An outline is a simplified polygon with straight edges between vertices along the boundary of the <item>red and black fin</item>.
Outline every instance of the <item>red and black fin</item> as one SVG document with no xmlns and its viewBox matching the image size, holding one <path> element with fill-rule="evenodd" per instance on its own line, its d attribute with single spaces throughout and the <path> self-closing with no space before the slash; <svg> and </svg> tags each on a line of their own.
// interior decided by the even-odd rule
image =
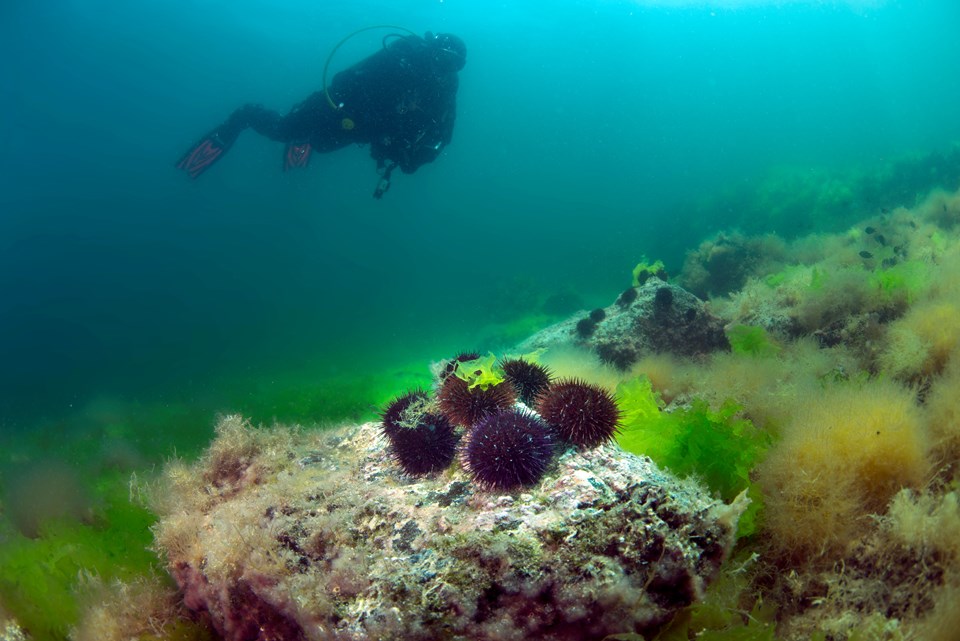
<svg viewBox="0 0 960 641">
<path fill-rule="evenodd" d="M 309 162 L 312 149 L 311 144 L 307 143 L 291 143 L 287 145 L 285 150 L 283 167 L 285 171 L 296 168 L 306 168 Z"/>
<path fill-rule="evenodd" d="M 224 153 L 230 146 L 223 143 L 215 131 L 205 137 L 184 154 L 176 165 L 177 168 L 186 171 L 191 178 L 196 178 L 221 158 Z"/>
</svg>

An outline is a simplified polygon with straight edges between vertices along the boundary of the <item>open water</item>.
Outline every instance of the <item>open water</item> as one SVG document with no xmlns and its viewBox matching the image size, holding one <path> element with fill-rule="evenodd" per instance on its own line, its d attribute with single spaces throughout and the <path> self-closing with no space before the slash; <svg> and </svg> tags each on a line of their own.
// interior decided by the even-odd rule
<svg viewBox="0 0 960 641">
<path fill-rule="evenodd" d="M 801 174 L 888 167 L 902 158 L 941 153 L 960 137 L 959 6 L 956 2 L 562 1 L 413 0 L 330 2 L 239 0 L 228 1 L 13 0 L 0 7 L 0 319 L 0 427 L 19 431 L 103 399 L 197 404 L 220 411 L 235 405 L 239 380 L 249 388 L 281 378 L 347 376 L 389 363 L 438 358 L 458 348 L 490 348 L 482 328 L 539 312 L 550 297 L 588 306 L 608 303 L 628 282 L 630 270 L 645 254 L 678 271 L 685 251 L 728 223 L 743 225 L 743 212 L 700 202 L 734 189 L 748 193 L 771 172 L 786 167 Z M 314 158 L 306 172 L 281 172 L 282 146 L 247 131 L 224 159 L 195 182 L 173 167 L 190 144 L 246 101 L 285 111 L 321 86 L 322 67 L 335 44 L 357 29 L 376 24 L 458 34 L 468 45 L 453 142 L 436 162 L 411 175 L 397 175 L 392 189 L 380 202 L 370 196 L 378 179 L 367 149 L 352 147 Z M 342 69 L 375 50 L 388 30 L 359 33 L 336 53 L 330 70 Z M 824 223 L 783 218 L 759 225 L 785 234 Z M 949 184 L 954 176 L 933 176 L 919 182 Z M 284 415 L 282 401 L 259 410 Z"/>
</svg>

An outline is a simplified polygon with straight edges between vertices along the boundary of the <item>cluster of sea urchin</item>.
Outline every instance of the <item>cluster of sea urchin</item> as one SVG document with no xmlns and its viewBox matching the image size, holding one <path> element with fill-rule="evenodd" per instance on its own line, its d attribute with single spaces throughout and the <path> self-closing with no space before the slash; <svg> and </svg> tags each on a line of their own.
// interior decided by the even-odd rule
<svg viewBox="0 0 960 641">
<path fill-rule="evenodd" d="M 612 396 L 602 388 L 573 378 L 552 384 L 550 372 L 543 366 L 520 359 L 503 360 L 494 374 L 493 355 L 482 361 L 465 354 L 456 358 L 440 375 L 436 405 L 440 412 L 430 411 L 433 405 L 425 391 L 416 390 L 399 397 L 388 406 L 382 415 L 383 431 L 390 442 L 391 452 L 405 473 L 417 476 L 442 470 L 451 463 L 458 448 L 457 424 L 465 429 L 465 437 L 459 447 L 461 463 L 477 485 L 485 489 L 506 491 L 537 483 L 552 460 L 555 442 L 563 441 L 581 448 L 594 447 L 612 439 L 620 423 L 620 412 Z M 514 409 L 518 398 L 525 404 L 535 406 L 538 413 Z M 469 371 L 461 372 L 465 364 Z"/>
<path fill-rule="evenodd" d="M 454 458 L 459 440 L 459 436 L 450 421 L 442 414 L 429 411 L 429 398 L 423 390 L 414 390 L 399 397 L 389 404 L 381 416 L 383 433 L 389 441 L 391 454 L 403 471 L 412 476 L 421 476 L 439 471 L 448 467 Z"/>
</svg>

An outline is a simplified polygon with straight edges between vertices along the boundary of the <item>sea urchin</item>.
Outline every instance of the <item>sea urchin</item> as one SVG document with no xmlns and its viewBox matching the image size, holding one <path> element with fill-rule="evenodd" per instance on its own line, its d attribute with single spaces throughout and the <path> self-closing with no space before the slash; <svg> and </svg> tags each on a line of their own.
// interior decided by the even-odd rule
<svg viewBox="0 0 960 641">
<path fill-rule="evenodd" d="M 538 396 L 548 388 L 552 376 L 547 368 L 539 364 L 530 362 L 520 358 L 503 360 L 502 367 L 506 379 L 514 388 L 520 401 L 529 406 L 533 404 Z"/>
<path fill-rule="evenodd" d="M 389 442 L 389 451 L 404 473 L 413 476 L 422 476 L 442 470 L 449 466 L 455 456 L 459 436 L 447 418 L 440 414 L 429 411 L 429 399 L 423 390 L 414 390 L 399 397 L 388 405 L 382 415 L 383 432 Z"/>
<path fill-rule="evenodd" d="M 577 379 L 568 379 L 552 384 L 537 400 L 537 411 L 560 438 L 582 448 L 594 447 L 612 439 L 620 424 L 621 413 L 612 395 L 604 389 Z"/>
<path fill-rule="evenodd" d="M 389 403 L 381 414 L 381 421 L 384 434 L 389 438 L 396 432 L 401 429 L 414 427 L 417 416 L 425 411 L 429 401 L 427 393 L 421 389 L 413 389 L 401 395 Z"/>
<path fill-rule="evenodd" d="M 536 483 L 542 477 L 553 455 L 553 438 L 547 425 L 534 414 L 511 409 L 500 411 L 487 415 L 477 423 L 464 439 L 461 458 L 464 467 L 476 484 L 487 490 L 507 491 Z"/>
<path fill-rule="evenodd" d="M 505 381 L 484 389 L 478 386 L 471 389 L 469 383 L 456 375 L 450 375 L 439 390 L 437 398 L 441 412 L 453 423 L 468 427 L 472 426 L 484 416 L 502 409 L 508 409 L 515 403 L 516 395 L 510 383 Z"/>
</svg>

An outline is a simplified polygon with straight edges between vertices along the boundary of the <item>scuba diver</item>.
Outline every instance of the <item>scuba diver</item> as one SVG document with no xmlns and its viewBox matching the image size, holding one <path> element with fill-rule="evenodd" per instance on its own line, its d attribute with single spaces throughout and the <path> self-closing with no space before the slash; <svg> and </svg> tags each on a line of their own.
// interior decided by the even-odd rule
<svg viewBox="0 0 960 641">
<path fill-rule="evenodd" d="M 380 50 L 336 75 L 328 87 L 324 69 L 324 88 L 297 105 L 285 116 L 258 105 L 248 104 L 236 110 L 226 121 L 207 134 L 182 157 L 176 166 L 195 178 L 208 169 L 228 151 L 243 130 L 249 127 L 270 139 L 287 143 L 283 158 L 283 169 L 306 167 L 312 152 L 329 152 L 352 144 L 369 144 L 380 178 L 373 196 L 379 199 L 390 187 L 391 174 L 396 167 L 409 174 L 437 158 L 442 149 L 451 142 L 456 113 L 457 72 L 465 66 L 466 46 L 456 35 L 427 33 L 423 38 L 410 32 L 408 36 L 392 33 L 385 36 Z M 353 33 L 338 44 L 330 55 L 341 45 L 358 32 Z"/>
</svg>

